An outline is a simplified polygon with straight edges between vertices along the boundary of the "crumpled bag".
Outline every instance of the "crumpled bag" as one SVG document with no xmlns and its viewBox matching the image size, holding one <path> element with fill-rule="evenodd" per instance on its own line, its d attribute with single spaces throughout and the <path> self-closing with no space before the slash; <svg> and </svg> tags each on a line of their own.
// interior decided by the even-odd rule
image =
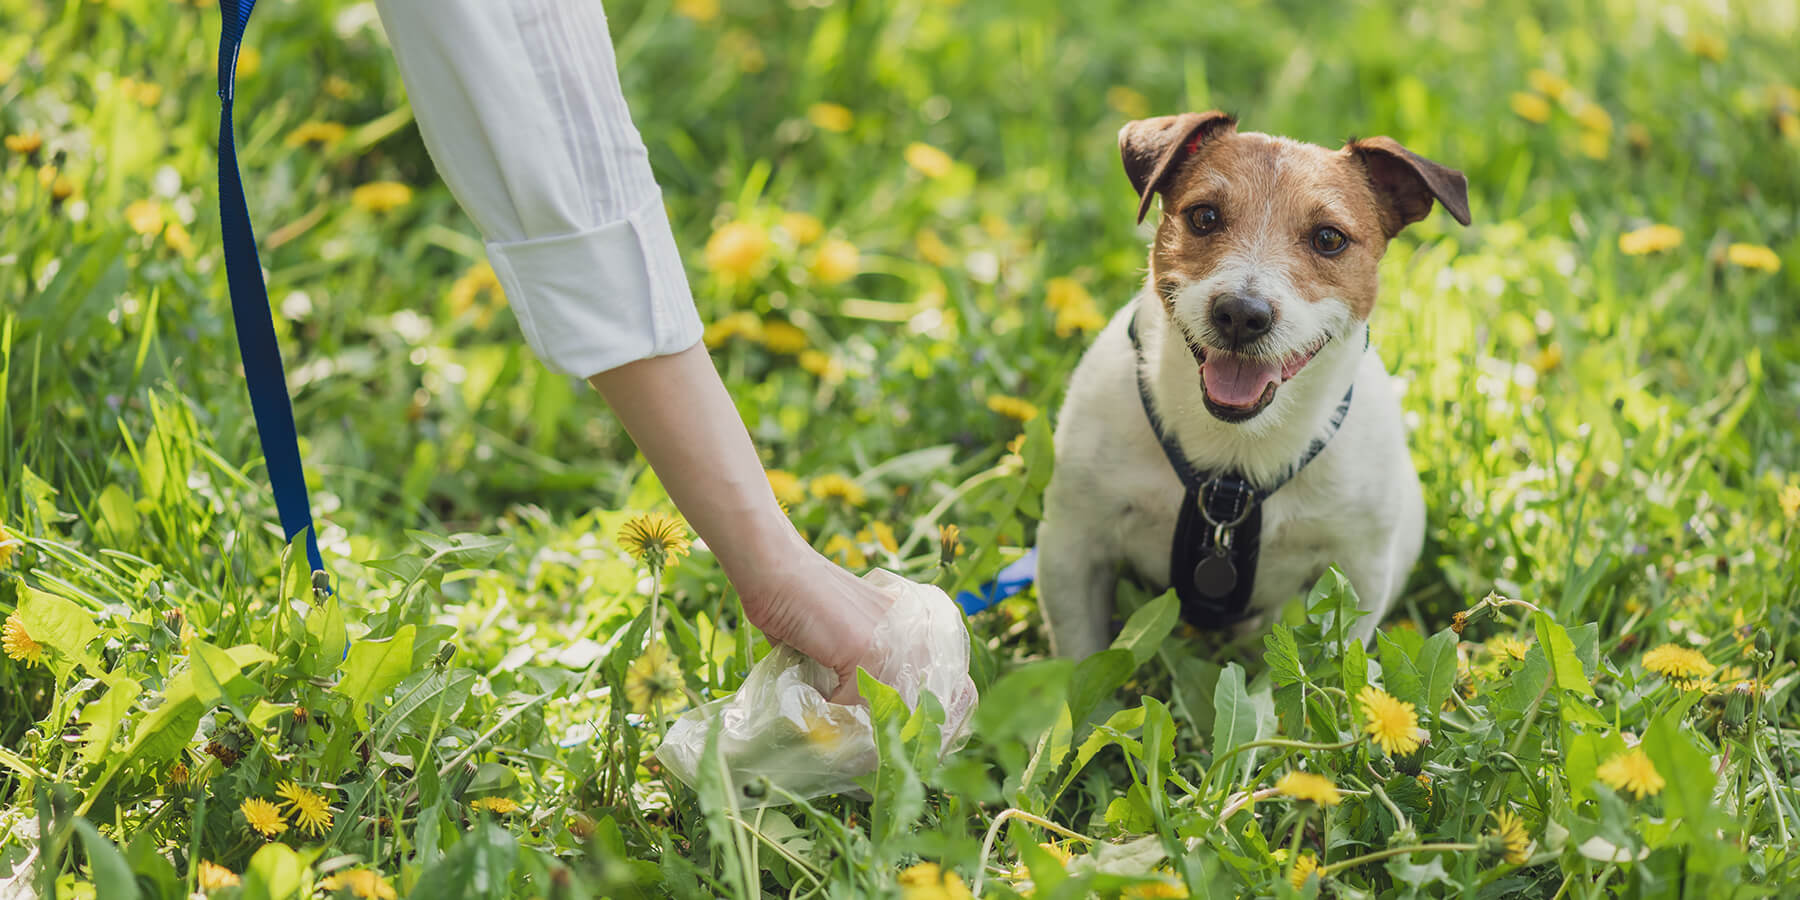
<svg viewBox="0 0 1800 900">
<path fill-rule="evenodd" d="M 737 692 L 686 712 L 673 724 L 655 754 L 669 772 L 691 787 L 696 785 L 711 726 L 718 728 L 718 756 L 732 785 L 739 790 L 761 778 L 801 799 L 857 790 L 856 779 L 876 770 L 877 752 L 868 707 L 833 703 L 825 698 L 837 683 L 836 673 L 791 648 L 780 645 L 754 665 Z M 963 746 L 977 695 L 969 673 L 969 641 L 962 612 L 940 588 L 914 583 L 886 570 L 875 569 L 863 579 L 894 599 L 884 619 L 877 625 L 863 669 L 897 691 L 910 709 L 916 707 L 922 689 L 930 691 L 945 711 L 941 756 Z M 743 802 L 750 807 L 788 802 L 780 790 Z"/>
</svg>

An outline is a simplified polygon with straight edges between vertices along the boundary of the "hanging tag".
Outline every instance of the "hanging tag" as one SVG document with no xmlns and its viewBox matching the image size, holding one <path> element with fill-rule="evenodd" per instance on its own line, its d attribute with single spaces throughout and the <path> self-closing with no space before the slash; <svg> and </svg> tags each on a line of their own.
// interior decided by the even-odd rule
<svg viewBox="0 0 1800 900">
<path fill-rule="evenodd" d="M 1229 596 L 1236 587 L 1238 580 L 1238 573 L 1227 552 L 1222 549 L 1201 560 L 1195 567 L 1193 575 L 1193 584 L 1200 594 L 1210 599 L 1221 600 Z"/>
</svg>

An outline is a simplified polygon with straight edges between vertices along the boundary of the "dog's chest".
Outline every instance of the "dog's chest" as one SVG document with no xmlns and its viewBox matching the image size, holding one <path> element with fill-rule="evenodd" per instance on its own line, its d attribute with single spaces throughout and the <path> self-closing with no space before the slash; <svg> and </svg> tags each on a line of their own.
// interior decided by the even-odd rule
<svg viewBox="0 0 1800 900">
<path fill-rule="evenodd" d="M 1330 510 L 1307 506 L 1314 491 L 1298 481 L 1283 488 L 1264 502 L 1260 553 L 1251 608 L 1259 610 L 1273 606 L 1301 591 L 1324 570 L 1338 550 L 1345 523 Z M 1141 492 L 1131 499 L 1117 517 L 1119 545 L 1130 573 L 1141 583 L 1159 591 L 1170 587 L 1170 568 L 1176 524 L 1187 495 L 1172 475 L 1162 490 Z"/>
</svg>

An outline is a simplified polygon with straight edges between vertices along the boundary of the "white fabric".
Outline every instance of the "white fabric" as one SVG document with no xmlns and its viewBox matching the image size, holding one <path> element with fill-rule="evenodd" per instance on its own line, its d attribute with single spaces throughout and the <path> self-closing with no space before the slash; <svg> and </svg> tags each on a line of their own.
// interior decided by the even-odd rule
<svg viewBox="0 0 1800 900">
<path fill-rule="evenodd" d="M 700 340 L 702 329 L 644 145 L 625 106 L 603 9 L 597 0 L 376 0 L 427 148 L 448 187 L 485 237 L 489 257 L 529 344 L 552 369 L 585 377 L 643 358 L 680 352 Z"/>
</svg>

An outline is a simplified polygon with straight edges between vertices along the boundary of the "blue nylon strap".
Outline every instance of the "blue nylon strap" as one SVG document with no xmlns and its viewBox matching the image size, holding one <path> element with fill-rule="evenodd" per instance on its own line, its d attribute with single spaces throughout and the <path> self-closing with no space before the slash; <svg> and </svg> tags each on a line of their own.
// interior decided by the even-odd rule
<svg viewBox="0 0 1800 900">
<path fill-rule="evenodd" d="M 317 573 L 324 568 L 314 532 L 297 435 L 280 352 L 238 166 L 233 134 L 233 114 L 235 67 L 246 24 L 256 0 L 227 0 L 221 3 L 222 21 L 218 70 L 219 95 L 222 103 L 219 133 L 219 188 L 222 240 L 236 332 L 257 429 L 284 534 L 290 543 L 303 532 L 310 568 Z"/>
</svg>

